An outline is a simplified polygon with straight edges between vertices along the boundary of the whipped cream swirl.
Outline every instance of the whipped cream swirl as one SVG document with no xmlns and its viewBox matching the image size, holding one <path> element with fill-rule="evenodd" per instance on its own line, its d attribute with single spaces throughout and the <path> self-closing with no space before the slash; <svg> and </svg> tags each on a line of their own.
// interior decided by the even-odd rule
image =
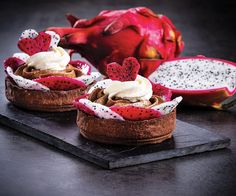
<svg viewBox="0 0 236 196">
<path fill-rule="evenodd" d="M 153 92 L 152 90 L 152 86 L 149 80 L 139 75 L 136 76 L 138 77 L 134 80 L 136 81 L 127 81 L 123 82 L 119 81 L 111 81 L 110 85 L 104 89 L 104 93 L 107 94 L 108 94 L 108 98 L 112 99 L 113 98 L 119 98 L 128 100 L 131 102 L 136 102 L 140 101 L 149 100 L 152 96 Z"/>
<path fill-rule="evenodd" d="M 28 59 L 27 58 L 26 64 L 30 67 L 32 67 L 39 70 L 64 70 L 68 64 L 70 60 L 70 56 L 69 55 L 63 48 L 59 47 L 53 47 L 50 51 L 40 52 L 33 55 Z"/>
</svg>

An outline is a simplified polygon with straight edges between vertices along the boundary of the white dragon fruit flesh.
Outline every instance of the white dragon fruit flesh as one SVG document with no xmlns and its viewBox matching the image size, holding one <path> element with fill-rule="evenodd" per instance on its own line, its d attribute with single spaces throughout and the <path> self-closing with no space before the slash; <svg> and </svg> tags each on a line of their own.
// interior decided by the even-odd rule
<svg viewBox="0 0 236 196">
<path fill-rule="evenodd" d="M 217 109 L 226 109 L 228 105 L 223 105 L 222 102 L 236 93 L 236 63 L 231 62 L 223 60 L 211 58 L 207 58 L 203 56 L 198 56 L 196 57 L 192 57 L 175 59 L 166 61 L 159 65 L 157 69 L 148 77 L 153 83 L 157 83 L 162 85 L 168 88 L 172 91 L 174 97 L 181 96 L 183 97 L 183 103 L 191 105 L 209 106 L 213 107 Z M 155 62 L 147 60 L 142 62 L 148 64 L 150 63 L 152 64 Z M 234 104 L 228 104 L 231 106 Z"/>
<path fill-rule="evenodd" d="M 77 101 L 81 104 L 82 104 L 89 109 L 92 110 L 97 117 L 105 119 L 111 119 L 124 120 L 123 117 L 118 114 L 110 109 L 109 107 L 96 103 L 94 103 L 87 99 L 81 99 Z"/>
</svg>

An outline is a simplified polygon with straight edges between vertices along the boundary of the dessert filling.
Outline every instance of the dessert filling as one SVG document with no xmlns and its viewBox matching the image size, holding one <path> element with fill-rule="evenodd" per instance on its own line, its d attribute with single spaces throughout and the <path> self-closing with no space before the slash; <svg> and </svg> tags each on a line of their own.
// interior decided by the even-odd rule
<svg viewBox="0 0 236 196">
<path fill-rule="evenodd" d="M 83 75 L 83 72 L 79 69 L 78 69 L 73 66 L 69 64 L 68 64 L 64 70 L 47 70 L 49 69 L 44 70 L 40 70 L 30 67 L 26 64 L 23 64 L 16 70 L 14 74 L 17 75 L 21 76 L 28 79 L 33 79 L 45 77 L 52 76 L 62 76 L 71 78 L 75 78 L 79 77 Z"/>
<path fill-rule="evenodd" d="M 139 75 L 138 75 L 136 79 L 133 81 L 119 82 L 121 81 L 111 81 L 110 85 L 105 88 L 106 89 L 98 88 L 94 89 L 88 98 L 90 101 L 104 105 L 109 107 L 112 106 L 135 106 L 139 107 L 150 108 L 154 106 L 164 102 L 159 96 L 155 95 L 153 95 L 152 86 L 149 80 Z"/>
<path fill-rule="evenodd" d="M 30 79 L 34 79 L 43 77 L 54 76 L 62 76 L 66 77 L 73 78 L 79 77 L 83 75 L 82 71 L 69 64 L 70 58 L 68 54 L 63 48 L 59 47 L 55 47 L 51 49 L 53 50 L 48 51 L 40 52 L 33 55 L 28 59 L 27 59 L 26 63 L 20 66 L 15 72 L 16 75 L 19 75 L 25 78 Z"/>
<path fill-rule="evenodd" d="M 70 61 L 70 57 L 69 55 L 63 48 L 59 47 L 53 47 L 51 50 L 47 51 L 39 52 L 29 57 L 31 58 L 27 59 L 26 63 L 28 66 L 38 70 L 57 70 L 57 71 L 61 70 L 65 70 L 66 67 Z"/>
</svg>

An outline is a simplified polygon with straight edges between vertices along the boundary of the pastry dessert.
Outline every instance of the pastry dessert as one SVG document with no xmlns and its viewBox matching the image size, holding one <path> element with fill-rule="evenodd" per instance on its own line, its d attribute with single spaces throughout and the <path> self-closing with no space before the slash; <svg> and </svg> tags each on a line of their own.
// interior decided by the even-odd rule
<svg viewBox="0 0 236 196">
<path fill-rule="evenodd" d="M 4 65 L 5 71 L 7 75 L 5 81 L 5 91 L 7 99 L 16 106 L 31 110 L 53 112 L 60 112 L 74 110 L 76 110 L 72 103 L 75 98 L 86 93 L 88 89 L 100 75 L 98 72 L 91 72 L 90 66 L 84 62 L 80 61 L 71 61 L 68 53 L 63 48 L 56 46 L 61 38 L 56 33 L 49 31 L 37 33 L 34 29 L 28 29 L 23 32 L 18 42 L 18 46 L 23 52 L 14 54 L 13 56 L 5 60 Z"/>
<path fill-rule="evenodd" d="M 115 63 L 107 64 L 107 74 L 110 79 L 101 80 L 91 87 L 87 94 L 74 100 L 74 104 L 78 109 L 77 122 L 81 135 L 88 139 L 98 142 L 110 144 L 133 145 L 153 144 L 161 142 L 171 137 L 176 123 L 176 107 L 182 99 L 182 97 L 178 97 L 170 101 L 171 95 L 170 90 L 160 85 L 153 84 L 147 79 L 137 74 L 138 73 L 140 66 L 137 60 L 131 57 L 125 59 L 122 65 Z"/>
</svg>

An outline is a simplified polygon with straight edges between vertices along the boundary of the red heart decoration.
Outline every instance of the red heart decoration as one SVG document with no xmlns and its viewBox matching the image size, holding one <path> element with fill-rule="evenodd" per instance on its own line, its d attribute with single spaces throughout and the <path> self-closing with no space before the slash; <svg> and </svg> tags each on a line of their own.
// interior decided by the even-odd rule
<svg viewBox="0 0 236 196">
<path fill-rule="evenodd" d="M 24 38 L 20 40 L 19 39 L 18 45 L 19 49 L 31 56 L 32 55 L 36 53 L 44 51 L 48 51 L 50 44 L 51 40 L 51 36 L 48 34 L 44 32 L 40 32 L 37 37 L 33 38 Z"/>
<path fill-rule="evenodd" d="M 119 64 L 114 62 L 107 65 L 107 74 L 109 78 L 113 80 L 126 81 L 131 81 L 135 80 L 138 74 L 140 67 L 140 65 L 137 59 L 133 57 L 129 57 L 125 59 L 124 60 L 122 65 Z"/>
</svg>

